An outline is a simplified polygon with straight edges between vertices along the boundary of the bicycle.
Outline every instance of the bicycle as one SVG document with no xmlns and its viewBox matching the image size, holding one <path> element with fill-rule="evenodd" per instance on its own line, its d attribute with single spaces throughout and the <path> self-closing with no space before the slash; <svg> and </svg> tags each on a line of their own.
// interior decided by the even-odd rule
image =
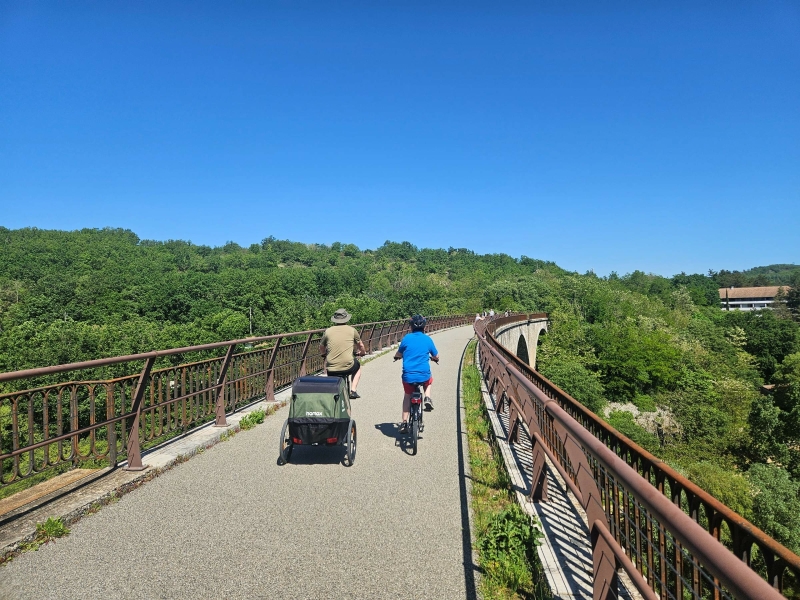
<svg viewBox="0 0 800 600">
<path fill-rule="evenodd" d="M 346 390 L 346 395 L 348 399 L 350 399 L 351 387 L 351 382 L 353 375 L 348 375 L 346 376 L 338 374 L 338 372 L 333 372 L 333 374 L 328 373 L 325 371 L 329 376 L 339 377 L 344 381 Z M 356 359 L 365 355 L 365 353 L 354 351 L 353 355 Z"/>
<path fill-rule="evenodd" d="M 419 434 L 424 431 L 423 408 L 425 382 L 409 384 L 416 390 L 411 394 L 409 420 L 407 428 L 408 433 L 411 437 L 411 454 L 416 456 L 418 445 Z"/>
<path fill-rule="evenodd" d="M 419 434 L 424 431 L 424 422 L 423 415 L 426 410 L 432 410 L 432 406 L 428 408 L 424 408 L 425 402 L 425 398 L 424 391 L 427 381 L 421 382 L 408 383 L 414 390 L 411 395 L 410 402 L 409 420 L 406 426 L 406 434 L 411 436 L 411 454 L 416 455 L 418 447 Z M 438 364 L 438 361 L 429 356 L 429 360 Z"/>
</svg>

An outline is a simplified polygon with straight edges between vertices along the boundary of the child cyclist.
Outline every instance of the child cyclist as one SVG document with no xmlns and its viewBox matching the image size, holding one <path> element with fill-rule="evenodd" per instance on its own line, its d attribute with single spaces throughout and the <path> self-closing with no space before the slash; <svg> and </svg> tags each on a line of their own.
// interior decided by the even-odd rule
<svg viewBox="0 0 800 600">
<path fill-rule="evenodd" d="M 404 336 L 394 357 L 394 361 L 403 359 L 402 381 L 404 392 L 402 411 L 402 420 L 400 426 L 400 433 L 406 433 L 410 411 L 410 400 L 415 388 L 410 384 L 423 383 L 426 410 L 434 410 L 430 394 L 433 380 L 429 363 L 429 358 L 438 363 L 439 357 L 438 352 L 431 338 L 424 333 L 426 319 L 418 313 L 410 319 L 411 333 Z"/>
</svg>

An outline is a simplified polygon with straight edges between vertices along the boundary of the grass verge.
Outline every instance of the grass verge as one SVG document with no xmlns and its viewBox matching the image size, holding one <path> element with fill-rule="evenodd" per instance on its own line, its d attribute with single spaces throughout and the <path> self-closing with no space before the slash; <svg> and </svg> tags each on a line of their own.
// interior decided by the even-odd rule
<svg viewBox="0 0 800 600">
<path fill-rule="evenodd" d="M 475 363 L 475 340 L 467 348 L 462 376 L 462 386 L 471 473 L 471 503 L 475 527 L 475 539 L 481 571 L 481 595 L 485 600 L 504 599 L 526 599 L 549 600 L 552 596 L 540 564 L 536 550 L 542 535 L 536 523 L 519 506 L 501 455 L 491 432 L 491 426 L 481 392 L 481 375 Z"/>
</svg>

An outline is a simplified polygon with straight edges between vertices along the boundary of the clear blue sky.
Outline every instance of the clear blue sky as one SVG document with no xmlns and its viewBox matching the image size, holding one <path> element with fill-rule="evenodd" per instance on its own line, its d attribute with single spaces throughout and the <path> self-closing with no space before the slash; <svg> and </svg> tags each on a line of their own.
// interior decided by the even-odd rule
<svg viewBox="0 0 800 600">
<path fill-rule="evenodd" d="M 131 229 L 144 239 L 180 239 L 215 246 L 232 240 L 246 247 L 270 235 L 310 243 L 352 242 L 373 249 L 388 239 L 429 247 L 459 247 L 553 260 L 569 270 L 625 273 L 637 269 L 662 274 L 745 268 L 778 262 L 800 263 L 800 3 L 795 1 L 721 2 L 173 2 L 44 2 L 4 0 L 0 5 L 0 225 L 65 229 L 112 226 Z"/>
</svg>

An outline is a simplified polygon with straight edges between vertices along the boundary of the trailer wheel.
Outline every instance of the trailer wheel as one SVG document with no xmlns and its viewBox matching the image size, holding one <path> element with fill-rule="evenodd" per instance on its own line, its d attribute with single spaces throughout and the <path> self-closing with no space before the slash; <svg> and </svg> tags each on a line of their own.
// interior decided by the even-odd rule
<svg viewBox="0 0 800 600">
<path fill-rule="evenodd" d="M 284 424 L 281 433 L 279 443 L 279 464 L 284 465 L 289 462 L 294 445 L 289 433 L 288 418 Z"/>
<path fill-rule="evenodd" d="M 352 466 L 355 459 L 357 442 L 357 432 L 356 423 L 352 418 L 349 424 L 348 431 L 345 442 L 346 454 L 344 464 L 346 466 Z"/>
</svg>

